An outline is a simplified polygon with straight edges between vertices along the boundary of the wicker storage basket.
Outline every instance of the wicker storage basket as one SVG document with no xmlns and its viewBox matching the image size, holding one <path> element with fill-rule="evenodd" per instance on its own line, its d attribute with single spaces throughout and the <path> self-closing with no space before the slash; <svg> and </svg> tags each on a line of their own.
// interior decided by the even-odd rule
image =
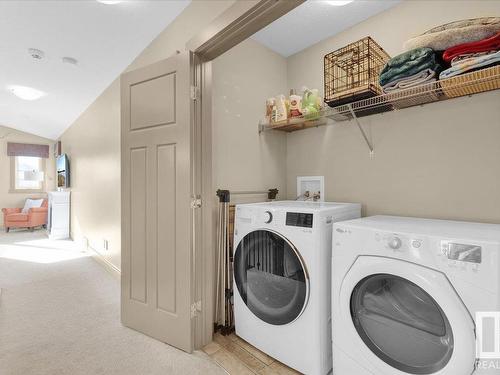
<svg viewBox="0 0 500 375">
<path fill-rule="evenodd" d="M 443 93 L 449 98 L 464 96 L 497 89 L 500 89 L 500 64 L 492 67 L 483 69 L 449 78 L 441 80 L 440 81 Z"/>
<path fill-rule="evenodd" d="M 379 74 L 381 70 L 389 60 L 390 56 L 370 37 L 366 37 L 324 56 L 324 83 L 325 101 L 329 106 L 333 107 L 359 100 L 366 99 L 383 93 L 379 83 Z"/>
</svg>

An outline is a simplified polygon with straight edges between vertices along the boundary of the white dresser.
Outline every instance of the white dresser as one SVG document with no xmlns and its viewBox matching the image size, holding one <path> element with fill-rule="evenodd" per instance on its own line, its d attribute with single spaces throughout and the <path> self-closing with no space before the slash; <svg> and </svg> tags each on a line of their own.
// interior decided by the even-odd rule
<svg viewBox="0 0 500 375">
<path fill-rule="evenodd" d="M 70 191 L 55 191 L 53 192 L 49 192 L 48 197 L 48 218 L 47 231 L 49 238 L 53 240 L 62 239 L 70 239 Z"/>
</svg>

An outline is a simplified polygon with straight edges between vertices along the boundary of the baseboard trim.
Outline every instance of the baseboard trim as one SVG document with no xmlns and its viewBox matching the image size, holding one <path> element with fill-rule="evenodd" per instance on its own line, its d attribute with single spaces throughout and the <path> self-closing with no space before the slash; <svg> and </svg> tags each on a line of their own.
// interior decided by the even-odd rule
<svg viewBox="0 0 500 375">
<path fill-rule="evenodd" d="M 118 280 L 122 279 L 121 278 L 121 270 L 114 265 L 101 255 L 100 253 L 90 246 L 88 246 L 88 250 L 92 253 L 92 258 L 102 266 L 113 276 Z"/>
</svg>

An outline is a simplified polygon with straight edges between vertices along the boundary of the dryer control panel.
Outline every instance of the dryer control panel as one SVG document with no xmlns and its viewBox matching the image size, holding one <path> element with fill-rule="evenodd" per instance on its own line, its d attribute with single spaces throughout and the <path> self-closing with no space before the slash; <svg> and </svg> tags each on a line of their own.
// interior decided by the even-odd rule
<svg viewBox="0 0 500 375">
<path fill-rule="evenodd" d="M 482 259 L 482 247 L 477 245 L 450 242 L 446 241 L 441 241 L 441 247 L 442 253 L 447 256 L 448 259 L 452 260 L 465 262 L 472 263 L 481 263 Z"/>
<path fill-rule="evenodd" d="M 440 240 L 441 251 L 440 255 L 444 257 L 445 260 L 471 263 L 476 264 L 480 264 L 482 261 L 482 247 L 478 245 L 474 244 L 461 243 L 452 241 Z M 376 233 L 375 236 L 376 241 L 382 242 L 386 249 L 396 252 L 404 252 L 407 250 L 414 251 L 421 248 L 423 241 L 421 238 L 410 238 L 405 235 L 394 233 Z"/>
</svg>

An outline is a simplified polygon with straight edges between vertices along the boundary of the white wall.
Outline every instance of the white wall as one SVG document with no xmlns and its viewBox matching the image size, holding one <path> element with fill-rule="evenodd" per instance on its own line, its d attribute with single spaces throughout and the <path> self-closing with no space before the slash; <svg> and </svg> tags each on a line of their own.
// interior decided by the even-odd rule
<svg viewBox="0 0 500 375">
<path fill-rule="evenodd" d="M 270 188 L 278 188 L 282 197 L 286 197 L 286 138 L 284 133 L 275 133 L 265 137 L 258 136 L 258 121 L 263 118 L 266 99 L 287 91 L 286 72 L 286 59 L 255 41 L 248 39 L 213 61 L 213 177 L 214 189 L 227 189 L 235 191 L 247 190 L 266 190 Z M 254 199 L 263 199 L 263 196 L 255 196 Z M 236 199 L 245 197 L 232 196 Z"/>
<path fill-rule="evenodd" d="M 299 89 L 304 85 L 323 89 L 323 58 L 326 54 L 367 36 L 371 36 L 391 57 L 403 52 L 402 48 L 405 41 L 434 27 L 449 22 L 464 19 L 479 17 L 500 15 L 500 2 L 487 0 L 467 1 L 457 1 L 438 0 L 432 1 L 420 0 L 416 1 L 406 0 L 399 4 L 362 22 L 347 30 L 312 46 L 292 56 L 287 59 L 288 69 L 288 84 Z M 338 7 L 340 13 L 343 7 Z"/>
<path fill-rule="evenodd" d="M 304 85 L 323 88 L 323 54 L 370 34 L 392 55 L 399 53 L 404 40 L 433 26 L 456 19 L 500 13 L 498 2 L 447 2 L 407 1 L 303 52 L 290 57 L 287 61 L 250 39 L 215 60 L 213 65 L 214 77 L 214 188 L 226 188 L 234 190 L 263 189 L 277 185 L 283 197 L 295 198 L 295 175 L 326 175 L 327 200 L 362 201 L 366 214 L 385 213 L 470 219 L 481 221 L 500 221 L 500 196 L 492 190 L 500 184 L 500 178 L 495 168 L 500 156 L 495 140 L 500 137 L 498 108 L 493 106 L 499 99 L 499 92 L 460 99 L 368 118 L 362 120 L 372 133 L 376 150 L 375 160 L 369 160 L 367 151 L 357 129 L 350 123 L 297 132 L 289 135 L 269 132 L 258 136 L 257 121 L 264 115 L 265 98 L 281 93 L 287 94 L 290 87 L 300 88 Z M 119 80 L 115 80 L 62 136 L 63 150 L 70 155 L 72 163 L 72 234 L 77 241 L 87 236 L 92 247 L 114 266 L 120 268 L 120 150 Z M 209 8 L 204 1 L 195 1 L 139 55 L 128 69 L 134 69 L 170 56 L 177 50 L 183 50 L 188 39 L 231 5 L 233 1 L 211 1 Z M 109 240 L 109 251 L 102 250 L 103 239 Z M 472 112 L 463 104 L 471 104 Z"/>
<path fill-rule="evenodd" d="M 87 238 L 91 247 L 96 251 L 114 268 L 120 269 L 121 259 L 121 245 L 120 232 L 121 228 L 120 197 L 120 88 L 118 77 L 61 136 L 63 151 L 70 155 L 72 170 L 72 224 L 71 229 L 72 237 L 77 241 Z M 234 1 L 210 1 L 210 6 L 204 1 L 193 1 L 136 59 L 126 70 L 132 70 L 171 56 L 178 50 L 183 51 L 188 40 L 231 5 Z M 103 239 L 109 240 L 108 250 L 103 249 Z"/>
<path fill-rule="evenodd" d="M 50 191 L 55 189 L 55 163 L 52 151 L 52 146 L 54 141 L 31 134 L 26 133 L 3 126 L 0 127 L 0 208 L 23 207 L 26 198 L 33 197 L 46 197 L 47 193 L 10 193 L 10 168 L 11 158 L 7 156 L 7 142 L 24 143 L 41 144 L 50 146 L 50 150 L 49 157 L 46 161 L 45 190 Z M 3 226 L 3 214 L 0 212 L 0 226 Z"/>
<path fill-rule="evenodd" d="M 74 240 L 81 241 L 88 240 L 88 245 L 99 253 L 114 266 L 119 268 L 121 239 L 120 229 L 121 216 L 120 203 L 120 100 L 119 81 L 115 80 L 104 92 L 65 132 L 61 137 L 63 151 L 69 155 L 71 171 L 71 235 Z M 104 250 L 104 240 L 108 240 L 108 250 Z"/>
<path fill-rule="evenodd" d="M 469 220 L 500 223 L 500 175 L 498 167 L 500 156 L 500 91 L 473 96 L 362 118 L 361 122 L 373 139 L 376 154 L 373 160 L 369 160 L 367 147 L 353 121 L 292 133 L 287 136 L 287 182 L 289 199 L 295 197 L 296 175 L 325 175 L 326 200 L 363 202 L 364 215 L 388 214 Z M 319 43 L 287 59 L 288 86 L 298 88 L 304 85 L 323 89 L 323 55 L 370 34 L 391 56 L 401 53 L 404 41 L 432 27 L 454 20 L 484 16 L 499 16 L 500 2 L 488 1 L 431 1 L 406 1 L 393 8 L 373 17 L 334 37 Z"/>
</svg>

